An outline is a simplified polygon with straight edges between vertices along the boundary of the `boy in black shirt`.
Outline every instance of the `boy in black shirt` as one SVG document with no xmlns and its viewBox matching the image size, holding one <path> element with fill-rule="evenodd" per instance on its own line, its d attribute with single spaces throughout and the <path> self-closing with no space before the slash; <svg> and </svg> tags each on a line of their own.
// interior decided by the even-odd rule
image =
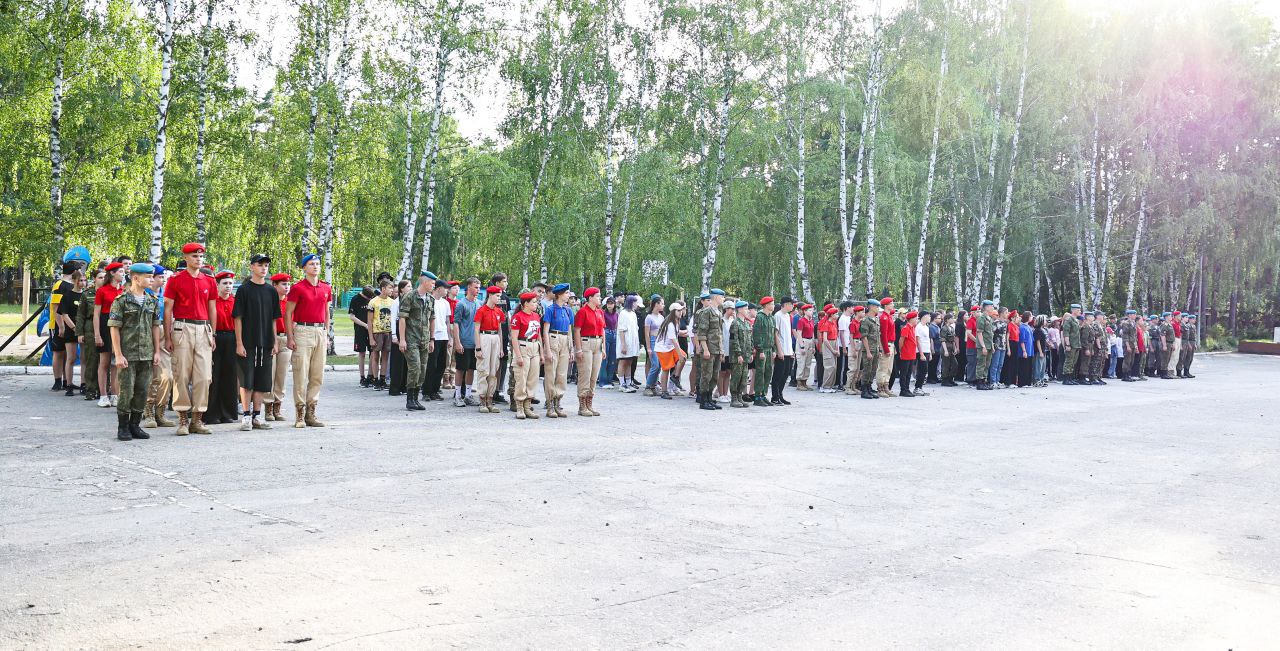
<svg viewBox="0 0 1280 651">
<path fill-rule="evenodd" d="M 235 323 L 236 351 L 239 358 L 242 411 L 240 430 L 245 431 L 253 429 L 271 429 L 270 425 L 260 418 L 265 394 L 272 391 L 272 362 L 278 346 L 274 328 L 275 320 L 281 317 L 280 302 L 275 288 L 266 281 L 270 260 L 266 254 L 255 254 L 249 259 L 250 278 L 238 288 L 232 313 Z"/>
</svg>

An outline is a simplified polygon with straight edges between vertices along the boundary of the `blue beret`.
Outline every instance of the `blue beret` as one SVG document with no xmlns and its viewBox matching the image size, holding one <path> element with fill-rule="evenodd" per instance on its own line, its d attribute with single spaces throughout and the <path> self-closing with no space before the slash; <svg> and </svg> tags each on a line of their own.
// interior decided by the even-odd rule
<svg viewBox="0 0 1280 651">
<path fill-rule="evenodd" d="M 558 294 L 570 290 L 570 283 L 560 283 L 553 286 L 551 290 L 553 294 Z"/>
<path fill-rule="evenodd" d="M 1077 318 L 1078 320 L 1083 321 L 1088 313 L 1080 315 L 1078 315 Z"/>
<path fill-rule="evenodd" d="M 866 303 L 869 306 L 881 306 L 881 302 L 879 300 L 875 299 L 868 299 Z"/>
<path fill-rule="evenodd" d="M 710 294 L 713 295 L 725 296 L 726 292 L 721 289 L 716 288 L 710 290 Z"/>
<path fill-rule="evenodd" d="M 155 266 L 149 263 L 138 262 L 130 265 L 129 270 L 130 274 L 150 274 L 155 273 Z"/>
<path fill-rule="evenodd" d="M 748 305 L 747 301 L 742 300 L 738 300 L 735 304 L 735 308 L 740 308 L 747 307 Z"/>
<path fill-rule="evenodd" d="M 1157 319 L 1159 318 L 1158 315 L 1154 314 L 1152 314 L 1147 318 L 1152 319 Z"/>
<path fill-rule="evenodd" d="M 1076 303 L 1072 303 L 1069 307 L 1071 309 L 1082 309 L 1082 308 L 1081 304 Z"/>
<path fill-rule="evenodd" d="M 1167 317 L 1171 316 L 1171 312 L 1165 311 L 1167 312 L 1163 312 L 1161 316 L 1163 317 Z"/>
<path fill-rule="evenodd" d="M 1132 315 L 1136 314 L 1136 310 L 1132 309 L 1128 309 L 1125 311 L 1125 315 Z"/>
<path fill-rule="evenodd" d="M 1188 317 L 1192 319 L 1196 319 L 1198 318 L 1197 315 L 1193 314 L 1192 314 Z"/>
<path fill-rule="evenodd" d="M 167 270 L 165 267 L 159 264 L 154 264 L 156 265 L 152 265 L 154 274 L 164 274 Z"/>
<path fill-rule="evenodd" d="M 312 259 L 317 259 L 319 258 L 318 254 L 314 253 L 305 254 L 300 260 L 299 266 L 302 267 L 309 263 Z"/>
<path fill-rule="evenodd" d="M 1105 314 L 1100 310 L 1096 310 L 1092 313 L 1096 316 L 1102 316 Z"/>
<path fill-rule="evenodd" d="M 697 297 L 701 300 L 709 299 L 710 295 L 709 293 L 705 292 L 704 292 Z"/>
<path fill-rule="evenodd" d="M 981 304 L 983 306 L 994 306 L 994 302 L 991 300 L 983 300 Z"/>
<path fill-rule="evenodd" d="M 420 273 L 420 277 L 425 277 L 431 280 L 438 280 L 438 278 L 434 273 L 425 270 Z"/>
</svg>

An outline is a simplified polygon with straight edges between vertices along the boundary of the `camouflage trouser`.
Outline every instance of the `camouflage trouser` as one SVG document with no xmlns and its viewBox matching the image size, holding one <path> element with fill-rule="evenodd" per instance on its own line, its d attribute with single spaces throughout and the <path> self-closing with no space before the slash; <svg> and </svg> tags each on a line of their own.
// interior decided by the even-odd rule
<svg viewBox="0 0 1280 651">
<path fill-rule="evenodd" d="M 1109 360 L 1109 353 L 1105 350 L 1095 350 L 1090 362 L 1088 371 L 1089 377 L 1098 378 L 1102 376 Z"/>
<path fill-rule="evenodd" d="M 1170 363 L 1173 351 L 1171 346 L 1164 348 L 1161 352 L 1160 362 L 1157 371 L 1162 372 L 1170 370 Z"/>
<path fill-rule="evenodd" d="M 753 394 L 758 397 L 764 397 L 768 395 L 773 373 L 774 355 L 774 351 L 761 351 L 763 358 L 756 360 L 755 376 L 754 381 Z"/>
<path fill-rule="evenodd" d="M 85 385 L 85 395 L 86 399 L 99 393 L 99 388 L 97 376 L 97 370 L 99 362 L 99 355 L 94 344 L 92 336 L 86 337 L 87 344 L 79 346 L 81 359 L 82 379 Z"/>
<path fill-rule="evenodd" d="M 988 381 L 988 376 L 993 354 L 992 349 L 983 350 L 980 346 L 977 350 L 977 356 L 976 377 L 979 382 L 984 382 Z M 992 380 L 998 381 L 998 377 Z"/>
<path fill-rule="evenodd" d="M 690 361 L 689 389 L 690 395 L 697 395 L 700 391 L 700 370 L 702 362 L 700 353 L 690 355 Z"/>
<path fill-rule="evenodd" d="M 1064 349 L 1064 359 L 1062 371 L 1062 376 L 1068 378 L 1075 376 L 1076 372 L 1076 367 L 1078 360 L 1081 356 L 1081 352 L 1079 348 L 1071 348 L 1069 349 Z"/>
<path fill-rule="evenodd" d="M 429 340 L 423 340 L 415 342 L 407 342 L 404 354 L 406 362 L 406 389 L 417 389 L 421 387 L 424 380 L 430 355 L 428 350 Z"/>
<path fill-rule="evenodd" d="M 711 392 L 716 386 L 717 382 L 716 378 L 723 356 L 718 354 L 712 354 L 710 360 L 702 358 L 700 353 L 698 361 L 698 390 L 701 392 Z"/>
<path fill-rule="evenodd" d="M 1184 373 L 1188 372 L 1194 358 L 1195 348 L 1195 344 L 1189 342 L 1183 342 L 1180 354 L 1179 367 Z"/>
<path fill-rule="evenodd" d="M 864 351 L 861 369 L 861 380 L 864 388 L 873 388 L 873 381 L 877 374 L 879 361 L 878 356 L 873 352 L 868 358 Z"/>
<path fill-rule="evenodd" d="M 148 390 L 151 380 L 153 362 L 149 361 L 129 361 L 127 367 L 120 369 L 119 376 L 119 392 L 117 410 L 118 414 L 127 415 L 133 413 L 142 414 L 146 406 Z"/>
<path fill-rule="evenodd" d="M 1137 356 L 1136 351 L 1130 351 L 1119 360 L 1117 364 L 1117 376 L 1121 378 L 1129 377 L 1133 372 Z"/>
<path fill-rule="evenodd" d="M 942 369 L 941 378 L 943 382 L 952 380 L 956 373 L 956 361 L 954 355 L 945 355 L 942 360 Z"/>
<path fill-rule="evenodd" d="M 731 376 L 729 386 L 730 396 L 736 400 L 748 393 L 747 378 L 748 370 L 744 355 L 744 361 L 740 363 L 736 361 L 732 364 Z"/>
</svg>

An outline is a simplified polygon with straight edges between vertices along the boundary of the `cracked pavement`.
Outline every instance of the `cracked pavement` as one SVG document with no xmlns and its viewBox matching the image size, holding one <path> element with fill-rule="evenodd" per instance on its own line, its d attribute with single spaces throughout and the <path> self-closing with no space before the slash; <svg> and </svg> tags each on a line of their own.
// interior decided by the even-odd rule
<svg viewBox="0 0 1280 651">
<path fill-rule="evenodd" d="M 329 373 L 320 405 L 327 428 L 246 432 L 214 425 L 215 435 L 178 438 L 157 430 L 150 441 L 114 441 L 114 411 L 48 391 L 49 377 L 0 376 L 0 647 L 27 649 L 96 648 L 372 649 L 391 648 L 1079 648 L 1264 648 L 1280 639 L 1280 444 L 1276 432 L 1280 358 L 1222 355 L 1197 358 L 1195 380 L 989 392 L 936 388 L 926 398 L 881 400 L 790 392 L 794 406 L 699 412 L 688 398 L 670 402 L 604 390 L 596 402 L 602 418 L 524 421 L 431 402 L 426 412 L 406 413 L 402 400 L 355 387 L 356 373 Z"/>
</svg>

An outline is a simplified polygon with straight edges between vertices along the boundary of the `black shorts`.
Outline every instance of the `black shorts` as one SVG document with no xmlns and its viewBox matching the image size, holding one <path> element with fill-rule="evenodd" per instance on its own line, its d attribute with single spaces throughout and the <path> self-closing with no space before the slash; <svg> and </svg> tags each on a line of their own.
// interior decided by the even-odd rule
<svg viewBox="0 0 1280 651">
<path fill-rule="evenodd" d="M 725 357 L 720 365 L 720 371 L 727 372 L 732 370 L 732 363 L 730 362 L 728 357 Z"/>
<path fill-rule="evenodd" d="M 475 348 L 464 348 L 463 353 L 455 353 L 455 368 L 456 372 L 474 371 L 476 367 Z"/>
<path fill-rule="evenodd" d="M 237 357 L 240 387 L 254 392 L 269 393 L 272 389 L 273 356 L 270 348 L 246 348 L 247 355 L 243 357 Z"/>
<path fill-rule="evenodd" d="M 104 314 L 100 318 L 101 330 L 103 334 L 103 341 L 102 345 L 95 345 L 97 352 L 101 354 L 108 354 L 112 352 L 111 347 L 110 329 L 107 324 L 110 315 Z"/>
<path fill-rule="evenodd" d="M 370 345 L 368 329 L 356 325 L 354 332 L 354 350 L 357 354 L 371 351 Z"/>
</svg>

